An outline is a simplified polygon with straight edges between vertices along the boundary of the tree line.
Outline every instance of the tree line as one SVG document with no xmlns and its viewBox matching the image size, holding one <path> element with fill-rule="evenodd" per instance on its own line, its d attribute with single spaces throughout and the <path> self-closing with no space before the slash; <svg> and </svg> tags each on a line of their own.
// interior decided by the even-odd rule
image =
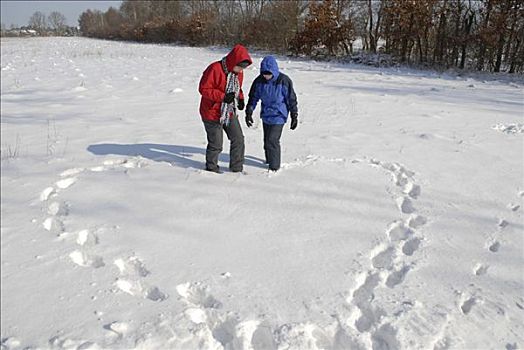
<svg viewBox="0 0 524 350">
<path fill-rule="evenodd" d="M 13 24 L 9 30 L 5 28 L 4 24 L 2 24 L 0 34 L 2 36 L 20 36 L 21 33 L 33 33 L 34 35 L 45 36 L 50 36 L 73 35 L 77 34 L 76 28 L 68 26 L 66 17 L 60 11 L 52 11 L 47 17 L 45 13 L 36 10 L 30 18 L 27 25 L 20 28 L 15 28 Z"/>
<path fill-rule="evenodd" d="M 107 11 L 87 10 L 80 15 L 79 23 L 82 34 L 89 37 L 159 43 L 179 43 L 197 46 L 244 44 L 251 48 L 268 50 L 283 54 L 304 55 L 310 57 L 332 57 L 351 56 L 357 51 L 373 54 L 390 55 L 402 63 L 422 65 L 430 67 L 470 69 L 482 71 L 518 73 L 524 73 L 524 0 L 293 0 L 281 1 L 259 0 L 203 0 L 181 1 L 160 0 L 150 1 L 124 0 L 118 9 L 111 7 Z"/>
<path fill-rule="evenodd" d="M 66 22 L 66 17 L 61 13 L 57 11 L 51 12 L 47 17 L 43 12 L 37 11 L 30 17 L 28 25 L 31 28 L 42 34 L 46 32 L 52 32 L 59 35 L 63 33 L 67 27 Z"/>
</svg>

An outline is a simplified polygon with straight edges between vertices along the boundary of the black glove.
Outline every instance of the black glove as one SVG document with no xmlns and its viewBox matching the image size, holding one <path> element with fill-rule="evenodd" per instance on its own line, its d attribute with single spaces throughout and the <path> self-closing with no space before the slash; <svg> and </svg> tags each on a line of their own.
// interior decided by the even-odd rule
<svg viewBox="0 0 524 350">
<path fill-rule="evenodd" d="M 234 92 L 230 92 L 226 94 L 223 100 L 223 102 L 228 103 L 228 104 L 233 102 L 235 98 L 235 94 Z"/>
<path fill-rule="evenodd" d="M 291 130 L 295 130 L 298 125 L 298 113 L 292 113 L 291 116 L 291 123 L 290 128 Z"/>
<path fill-rule="evenodd" d="M 250 127 L 252 126 L 254 122 L 252 117 L 252 113 L 253 113 L 251 110 L 247 109 L 246 112 L 246 116 L 245 118 L 246 124 L 249 128 Z"/>
<path fill-rule="evenodd" d="M 245 103 L 243 99 L 240 99 L 238 103 L 238 110 L 243 110 L 245 106 Z"/>
</svg>

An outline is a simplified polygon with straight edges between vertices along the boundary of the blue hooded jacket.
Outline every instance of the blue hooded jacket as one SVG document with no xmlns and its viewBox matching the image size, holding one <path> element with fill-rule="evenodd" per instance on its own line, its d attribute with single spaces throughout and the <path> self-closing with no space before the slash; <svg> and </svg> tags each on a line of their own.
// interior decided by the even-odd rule
<svg viewBox="0 0 524 350">
<path fill-rule="evenodd" d="M 278 66 L 276 59 L 272 56 L 267 56 L 262 60 L 260 70 L 261 74 L 254 81 L 250 89 L 249 95 L 249 99 L 246 110 L 251 113 L 254 111 L 259 100 L 261 100 L 261 118 L 265 124 L 285 124 L 289 113 L 296 116 L 298 113 L 296 96 L 291 79 L 286 75 L 280 72 Z M 261 75 L 266 71 L 272 72 L 273 77 L 268 81 Z"/>
</svg>

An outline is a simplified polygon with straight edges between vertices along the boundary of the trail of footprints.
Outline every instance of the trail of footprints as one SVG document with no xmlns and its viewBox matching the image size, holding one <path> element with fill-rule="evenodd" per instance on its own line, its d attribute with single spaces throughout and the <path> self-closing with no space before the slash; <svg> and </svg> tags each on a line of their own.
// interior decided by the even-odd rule
<svg viewBox="0 0 524 350">
<path fill-rule="evenodd" d="M 505 315 L 504 306 L 481 296 L 482 290 L 478 287 L 475 291 L 469 292 L 455 291 L 458 299 L 458 312 L 467 318 L 479 305 L 485 305 L 482 309 L 478 311 L 482 318 L 492 319 L 497 316 Z M 505 219 L 499 219 L 495 229 L 495 233 L 489 236 L 485 242 L 484 246 L 488 254 L 497 254 L 502 246 L 500 239 L 505 229 L 510 223 Z M 474 278 L 480 278 L 489 273 L 490 265 L 484 262 L 477 262 L 472 269 L 472 274 Z M 450 348 L 450 339 L 442 335 L 449 326 L 449 322 L 444 328 L 440 339 L 434 345 L 434 350 L 442 350 Z M 517 204 L 511 203 L 506 206 L 510 213 L 516 214 L 521 206 Z M 506 343 L 506 349 L 510 349 L 517 348 L 517 343 Z M 516 307 L 524 310 L 524 307 L 516 300 Z M 524 193 L 520 192 L 518 196 L 522 198 Z M 473 287 L 474 283 L 469 285 Z M 520 301 L 524 300 L 521 297 Z"/>
<path fill-rule="evenodd" d="M 392 325 L 384 321 L 387 312 L 373 304 L 374 292 L 377 287 L 384 286 L 392 289 L 403 283 L 407 275 L 414 269 L 415 263 L 411 260 L 425 239 L 419 232 L 421 227 L 427 223 L 427 219 L 423 216 L 418 214 L 414 203 L 421 194 L 421 189 L 414 179 L 414 173 L 397 163 L 388 163 L 372 159 L 366 161 L 372 166 L 381 168 L 391 174 L 395 187 L 395 199 L 400 215 L 400 219 L 394 221 L 389 224 L 385 232 L 385 238 L 371 252 L 369 256 L 370 262 L 370 268 L 357 277 L 357 285 L 350 293 L 346 301 L 353 310 L 354 328 L 366 337 L 371 348 L 398 348 L 400 344 L 396 337 L 396 330 Z M 353 162 L 361 162 L 364 160 L 356 160 Z"/>
<path fill-rule="evenodd" d="M 497 254 L 501 248 L 500 238 L 502 235 L 505 229 L 510 223 L 505 218 L 500 218 L 497 225 L 494 233 L 488 237 L 485 243 L 485 249 L 491 254 Z M 481 303 L 482 299 L 479 297 L 474 295 L 472 296 L 465 296 L 461 302 L 461 312 L 465 315 L 469 314 L 474 305 Z M 490 265 L 482 262 L 479 262 L 474 265 L 472 272 L 474 276 L 482 276 L 488 273 Z M 518 212 L 521 206 L 512 202 L 506 206 L 510 213 L 514 214 Z M 517 197 L 523 197 L 524 192 L 520 192 Z"/>
<path fill-rule="evenodd" d="M 79 266 L 97 269 L 106 266 L 106 262 L 102 256 L 97 253 L 97 247 L 101 241 L 100 236 L 107 230 L 103 228 L 89 229 L 83 229 L 75 233 L 68 232 L 64 223 L 70 212 L 70 207 L 67 202 L 60 200 L 60 192 L 68 189 L 76 183 L 80 174 L 88 172 L 100 172 L 115 169 L 122 169 L 142 167 L 146 164 L 139 157 L 135 160 L 106 160 L 103 165 L 90 168 L 74 168 L 66 170 L 60 174 L 61 179 L 55 182 L 53 186 L 48 187 L 42 191 L 39 198 L 42 203 L 48 216 L 42 223 L 44 229 L 55 235 L 57 241 L 69 240 L 75 242 L 76 247 L 68 256 L 71 262 Z M 133 255 L 128 257 L 115 259 L 114 264 L 119 271 L 112 290 L 155 301 L 162 301 L 168 298 L 167 294 L 163 293 L 158 287 L 148 284 L 146 278 L 150 273 L 139 258 Z"/>
<path fill-rule="evenodd" d="M 395 199 L 401 218 L 390 223 L 385 231 L 384 238 L 369 254 L 370 268 L 357 277 L 357 285 L 346 299 L 347 304 L 354 312 L 351 317 L 353 331 L 360 333 L 372 348 L 398 348 L 400 344 L 396 337 L 396 329 L 389 323 L 384 321 L 386 312 L 373 304 L 374 290 L 378 287 L 394 288 L 402 283 L 415 266 L 413 259 L 425 238 L 418 232 L 427 222 L 425 217 L 418 214 L 414 204 L 421 193 L 421 189 L 414 179 L 414 173 L 397 163 L 387 163 L 372 159 L 368 160 L 356 160 L 352 162 L 366 162 L 371 166 L 381 168 L 392 175 L 395 186 Z M 177 346 L 198 346 L 213 347 L 217 345 L 250 348 L 254 346 L 272 349 L 289 341 L 294 337 L 307 337 L 305 341 L 317 342 L 322 330 L 312 324 L 296 325 L 285 324 L 272 332 L 270 327 L 257 320 L 240 321 L 219 309 L 223 306 L 208 291 L 207 287 L 198 283 L 187 283 L 177 286 L 177 292 L 187 305 L 184 316 L 189 323 L 187 327 L 178 327 L 175 331 L 167 324 L 170 333 L 176 332 Z M 88 171 L 99 172 L 115 169 L 142 167 L 143 163 L 139 161 L 106 161 L 103 165 L 88 169 L 76 168 L 63 172 L 59 181 L 42 191 L 40 199 L 46 206 L 48 216 L 43 223 L 44 228 L 61 239 L 67 239 L 71 234 L 66 231 L 64 220 L 70 213 L 69 204 L 59 200 L 59 194 L 78 182 L 78 175 Z M 159 288 L 146 283 L 150 272 L 139 258 L 133 255 L 113 260 L 113 265 L 119 270 L 111 290 L 154 301 L 162 301 L 168 298 Z M 102 256 L 97 254 L 97 247 L 101 242 L 102 230 L 85 229 L 76 233 L 76 248 L 69 255 L 70 260 L 78 266 L 99 269 L 107 266 Z M 359 346 L 339 323 L 336 339 L 323 339 L 329 346 L 348 347 Z M 108 324 L 106 328 L 120 337 L 127 329 L 125 324 Z M 467 314 L 476 303 L 476 299 L 466 299 L 460 308 Z M 190 332 L 195 325 L 201 325 L 198 336 Z M 498 242 L 493 242 L 489 249 L 496 252 L 499 247 Z M 487 267 L 479 266 L 476 271 L 480 274 L 487 272 Z M 202 344 L 202 338 L 208 342 Z"/>
</svg>

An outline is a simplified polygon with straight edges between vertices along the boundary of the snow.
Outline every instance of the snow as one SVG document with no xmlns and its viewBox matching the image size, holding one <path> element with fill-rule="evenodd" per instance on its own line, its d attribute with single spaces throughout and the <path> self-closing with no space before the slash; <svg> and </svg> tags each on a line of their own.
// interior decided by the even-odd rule
<svg viewBox="0 0 524 350">
<path fill-rule="evenodd" d="M 505 133 L 520 133 L 524 132 L 524 125 L 522 124 L 517 123 L 509 124 L 505 125 L 505 124 L 500 123 L 493 126 L 493 130 L 498 130 Z"/>
<path fill-rule="evenodd" d="M 199 97 L 197 87 L 202 72 L 209 63 L 222 57 L 227 50 L 112 42 L 78 38 L 2 39 L 1 120 L 2 151 L 1 186 L 1 329 L 2 349 L 198 349 L 516 349 L 524 346 L 524 280 L 523 163 L 524 85 L 517 79 L 498 76 L 492 79 L 404 69 L 385 69 L 280 58 L 281 70 L 293 79 L 299 102 L 299 127 L 293 132 L 286 126 L 282 138 L 282 170 L 269 174 L 263 163 L 262 130 L 258 117 L 252 130 L 242 125 L 246 143 L 245 174 L 204 172 L 205 134 L 198 112 Z M 257 74 L 262 55 L 253 54 L 255 64 L 245 71 L 245 92 Z M 220 163 L 227 170 L 228 145 L 226 140 Z"/>
</svg>

